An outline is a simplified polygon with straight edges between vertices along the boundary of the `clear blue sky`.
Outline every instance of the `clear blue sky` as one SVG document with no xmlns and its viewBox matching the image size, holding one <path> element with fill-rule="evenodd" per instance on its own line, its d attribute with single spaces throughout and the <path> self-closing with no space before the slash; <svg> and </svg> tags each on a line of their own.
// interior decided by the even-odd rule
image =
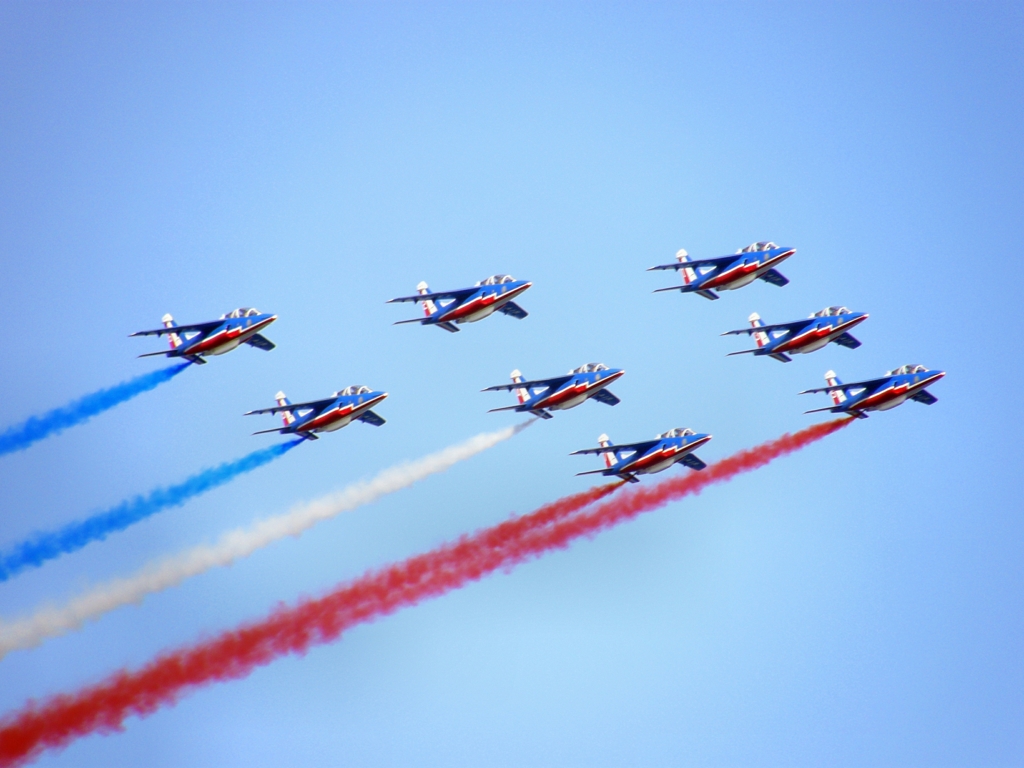
<svg viewBox="0 0 1024 768">
<path fill-rule="evenodd" d="M 590 402 L 418 486 L 44 645 L 0 661 L 0 711 L 92 680 L 407 555 L 585 486 L 586 459 L 566 455 L 605 432 L 625 443 L 682 425 L 714 433 L 707 461 L 813 422 L 802 410 L 826 404 L 796 392 L 820 385 L 828 367 L 851 381 L 914 361 L 947 370 L 932 408 L 913 403 L 874 417 L 776 465 L 520 568 L 349 633 L 338 643 L 260 670 L 244 681 L 208 688 L 114 736 L 86 738 L 40 765 L 254 766 L 1005 765 L 1024 763 L 1024 598 L 1020 335 L 1024 9 L 1011 3 L 358 4 L 0 3 L 0 224 L 3 426 L 160 365 L 134 356 L 160 347 L 128 336 L 171 312 L 182 322 L 209 319 L 242 304 L 278 313 L 272 353 L 242 348 L 60 436 L 0 460 L 3 545 L 270 443 L 244 411 L 269 405 L 276 390 L 309 400 L 357 382 L 389 390 L 383 429 L 355 424 L 205 497 L 0 586 L 0 616 L 13 617 L 185 547 L 516 418 L 487 412 L 510 398 L 480 391 L 518 367 L 531 376 L 554 375 L 591 360 L 625 368 L 616 409 Z M 761 238 L 796 247 L 783 290 L 760 282 L 716 301 L 650 292 L 675 278 L 643 271 L 684 247 L 695 256 L 722 255 Z M 498 271 L 533 280 L 522 323 L 500 315 L 457 334 L 391 323 L 417 311 L 383 303 L 425 279 L 436 289 L 461 287 Z M 791 362 L 724 356 L 742 343 L 718 336 L 757 310 L 768 322 L 796 319 L 833 303 L 872 313 L 855 352 L 834 346 Z"/>
</svg>

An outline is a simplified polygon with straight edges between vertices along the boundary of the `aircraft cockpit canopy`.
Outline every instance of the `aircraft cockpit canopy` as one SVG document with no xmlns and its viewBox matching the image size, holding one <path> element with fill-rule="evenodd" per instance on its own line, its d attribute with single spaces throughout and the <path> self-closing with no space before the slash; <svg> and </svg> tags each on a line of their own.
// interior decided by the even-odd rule
<svg viewBox="0 0 1024 768">
<path fill-rule="evenodd" d="M 370 388 L 364 385 L 350 385 L 336 393 L 336 396 L 347 396 L 367 394 L 373 392 Z"/>
<path fill-rule="evenodd" d="M 687 428 L 676 428 L 662 434 L 658 437 L 665 438 L 682 437 L 691 436 L 695 434 L 694 430 Z"/>
<path fill-rule="evenodd" d="M 770 251 L 779 247 L 775 243 L 768 241 L 759 241 L 737 251 L 737 254 Z"/>
<path fill-rule="evenodd" d="M 608 366 L 602 363 L 588 363 L 573 370 L 571 373 L 585 373 L 603 371 L 608 370 Z"/>
<path fill-rule="evenodd" d="M 226 315 L 222 315 L 221 319 L 234 319 L 257 316 L 261 314 L 258 309 L 241 307 L 234 310 Z"/>
<path fill-rule="evenodd" d="M 476 286 L 482 286 L 499 285 L 505 283 L 514 282 L 514 278 L 509 275 L 496 274 L 487 278 L 484 280 L 476 283 Z"/>
<path fill-rule="evenodd" d="M 850 314 L 850 310 L 848 308 L 841 306 L 832 306 L 814 313 L 811 317 L 823 317 L 836 316 Z"/>
<path fill-rule="evenodd" d="M 908 374 L 923 373 L 928 370 L 925 366 L 918 364 L 907 364 L 896 369 L 889 371 L 887 375 L 903 375 Z"/>
</svg>

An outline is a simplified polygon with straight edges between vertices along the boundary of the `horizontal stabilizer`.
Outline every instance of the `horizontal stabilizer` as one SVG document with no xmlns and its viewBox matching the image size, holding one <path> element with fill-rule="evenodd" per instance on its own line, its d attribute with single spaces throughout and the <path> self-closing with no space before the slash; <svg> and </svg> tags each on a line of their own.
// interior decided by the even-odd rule
<svg viewBox="0 0 1024 768">
<path fill-rule="evenodd" d="M 806 394 L 822 392 L 830 392 L 836 390 L 848 391 L 848 390 L 861 388 L 868 389 L 875 387 L 890 381 L 890 377 L 886 377 L 876 379 L 857 382 L 844 383 L 822 388 L 817 388 L 804 391 L 798 394 Z"/>
<path fill-rule="evenodd" d="M 438 322 L 436 326 L 453 333 L 455 332 L 459 332 L 460 330 L 454 323 L 450 322 Z"/>
<path fill-rule="evenodd" d="M 480 391 L 510 391 L 515 389 L 540 387 L 557 388 L 569 380 L 573 376 L 571 374 L 561 376 L 543 380 L 517 381 L 510 384 L 497 385 L 486 388 Z"/>
<path fill-rule="evenodd" d="M 284 411 L 313 410 L 322 411 L 328 406 L 336 402 L 337 398 L 332 397 L 324 400 L 301 403 L 289 403 L 269 408 L 254 410 L 246 413 L 243 415 L 254 415 L 272 413 L 278 413 Z"/>
<path fill-rule="evenodd" d="M 911 399 L 917 402 L 927 405 L 931 405 L 937 402 L 938 399 L 926 390 L 922 390 L 911 396 Z"/>
<path fill-rule="evenodd" d="M 621 400 L 609 391 L 605 389 L 601 389 L 592 396 L 593 399 L 604 404 L 611 406 L 619 404 Z"/>
<path fill-rule="evenodd" d="M 412 319 L 399 321 L 394 322 L 394 324 L 423 323 L 424 319 L 422 318 L 416 318 Z"/>
<path fill-rule="evenodd" d="M 716 300 L 720 297 L 711 290 L 698 290 L 694 292 L 701 296 L 707 299 L 712 300 Z"/>
<path fill-rule="evenodd" d="M 803 413 L 808 414 L 822 412 L 841 412 L 844 410 L 842 408 L 828 407 L 823 408 L 813 409 Z"/>
<path fill-rule="evenodd" d="M 849 332 L 845 332 L 831 340 L 835 343 L 841 346 L 852 349 L 858 348 L 863 343 L 853 337 Z"/>
<path fill-rule="evenodd" d="M 752 349 L 748 350 L 745 350 L 729 353 L 728 352 L 727 356 L 731 356 L 743 354 L 750 354 L 757 353 L 760 349 Z"/>
<path fill-rule="evenodd" d="M 734 255 L 705 259 L 689 260 L 652 267 L 646 271 L 667 270 L 676 270 L 688 268 L 716 267 L 720 268 L 736 261 L 738 257 Z"/>
<path fill-rule="evenodd" d="M 156 356 L 163 356 L 170 355 L 174 350 L 166 350 L 168 351 L 163 351 L 138 355 L 139 358 L 145 357 Z"/>
<path fill-rule="evenodd" d="M 271 433 L 283 433 L 286 428 L 282 427 L 281 428 L 277 428 L 259 431 L 252 433 L 252 435 L 266 434 Z"/>
<path fill-rule="evenodd" d="M 523 319 L 528 316 L 528 313 L 519 306 L 515 302 L 509 301 L 498 309 L 499 312 L 508 315 L 517 319 Z"/>
<path fill-rule="evenodd" d="M 368 410 L 356 418 L 356 419 L 377 427 L 384 425 L 387 421 L 371 410 Z"/>
<path fill-rule="evenodd" d="M 685 286 L 673 286 L 659 289 L 655 289 L 653 292 L 680 291 L 684 290 Z"/>
<path fill-rule="evenodd" d="M 791 362 L 792 358 L 787 355 L 783 353 L 773 353 L 775 354 L 770 354 L 770 358 L 771 357 L 782 362 Z"/>
<path fill-rule="evenodd" d="M 631 444 L 611 445 L 596 448 L 584 449 L 572 452 L 570 455 L 601 454 L 611 452 L 617 454 L 621 452 L 643 452 L 655 446 L 660 441 L 656 439 Z"/>
<path fill-rule="evenodd" d="M 130 334 L 129 337 L 152 335 L 158 336 L 175 333 L 180 334 L 186 332 L 207 332 L 214 329 L 223 324 L 224 320 L 217 320 L 208 322 L 189 325 L 174 325 L 151 330 L 140 331 Z"/>
<path fill-rule="evenodd" d="M 705 469 L 707 465 L 699 458 L 692 454 L 687 454 L 678 462 L 684 464 L 688 467 L 695 470 L 701 470 Z"/>
<path fill-rule="evenodd" d="M 274 349 L 276 345 L 268 339 L 260 334 L 257 333 L 245 340 L 246 344 L 265 351 L 269 351 Z"/>
<path fill-rule="evenodd" d="M 387 301 L 386 303 L 419 302 L 444 299 L 463 299 L 471 295 L 479 290 L 477 287 L 451 291 L 431 292 L 396 298 Z"/>
<path fill-rule="evenodd" d="M 759 276 L 760 279 L 778 287 L 782 287 L 788 284 L 789 280 L 776 270 L 773 268 L 768 270 Z"/>
<path fill-rule="evenodd" d="M 614 474 L 605 469 L 601 469 L 597 470 L 594 470 L 576 473 L 576 476 L 579 476 L 595 474 Z"/>
</svg>

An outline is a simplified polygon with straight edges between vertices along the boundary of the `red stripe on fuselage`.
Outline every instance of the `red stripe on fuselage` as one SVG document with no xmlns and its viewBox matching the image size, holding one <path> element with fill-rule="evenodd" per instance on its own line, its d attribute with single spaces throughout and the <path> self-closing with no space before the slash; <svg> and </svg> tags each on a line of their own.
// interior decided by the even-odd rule
<svg viewBox="0 0 1024 768">
<path fill-rule="evenodd" d="M 792 255 L 796 251 L 790 250 L 770 259 L 749 264 L 740 264 L 717 275 L 713 276 L 699 286 L 701 290 L 716 288 L 721 288 L 735 281 L 748 276 L 752 273 L 762 273 Z"/>
<path fill-rule="evenodd" d="M 866 317 L 860 317 L 837 326 L 813 327 L 799 335 L 784 341 L 778 346 L 772 349 L 772 353 L 795 351 L 812 343 L 820 341 L 824 338 L 837 336 L 866 319 Z"/>
<path fill-rule="evenodd" d="M 330 410 L 323 413 L 308 422 L 303 423 L 297 431 L 309 431 L 320 429 L 346 417 L 355 418 L 378 403 L 385 399 L 386 395 L 381 395 L 367 402 L 356 405 L 349 403 Z"/>
<path fill-rule="evenodd" d="M 865 410 L 876 408 L 880 405 L 902 396 L 909 396 L 926 387 L 941 378 L 945 374 L 938 374 L 912 385 L 908 382 L 892 385 L 853 404 L 849 410 Z"/>
<path fill-rule="evenodd" d="M 227 343 L 236 341 L 240 343 L 271 323 L 276 318 L 268 318 L 248 327 L 223 328 L 214 334 L 200 340 L 193 346 L 178 347 L 178 351 L 183 351 L 188 354 L 197 354 L 211 351 Z"/>
<path fill-rule="evenodd" d="M 561 389 L 535 404 L 530 408 L 549 408 L 574 398 L 592 389 L 596 391 L 605 387 L 623 375 L 623 371 L 605 377 L 595 382 L 581 382 Z"/>
<path fill-rule="evenodd" d="M 514 298 L 530 287 L 530 284 L 525 284 L 503 294 L 499 293 L 491 295 L 485 294 L 463 304 L 454 307 L 448 312 L 443 311 L 435 316 L 440 322 L 456 320 L 469 316 L 494 304 L 496 309 Z"/>
</svg>

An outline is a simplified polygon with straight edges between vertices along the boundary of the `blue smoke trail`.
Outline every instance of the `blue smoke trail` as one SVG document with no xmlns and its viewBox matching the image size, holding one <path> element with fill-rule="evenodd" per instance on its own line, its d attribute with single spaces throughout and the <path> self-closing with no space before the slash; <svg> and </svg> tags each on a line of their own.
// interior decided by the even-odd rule
<svg viewBox="0 0 1024 768">
<path fill-rule="evenodd" d="M 0 456 L 24 449 L 35 442 L 83 422 L 169 380 L 192 363 L 184 363 L 141 375 L 112 387 L 89 394 L 65 406 L 50 411 L 40 416 L 32 416 L 22 423 L 9 428 L 0 435 Z"/>
<path fill-rule="evenodd" d="M 238 460 L 204 470 L 176 485 L 157 489 L 144 496 L 139 496 L 83 520 L 71 523 L 56 531 L 35 533 L 28 539 L 0 554 L 0 582 L 6 581 L 29 567 L 39 567 L 47 561 L 78 550 L 93 541 L 105 539 L 107 535 L 122 530 L 167 508 L 181 505 L 189 499 L 226 483 L 238 476 L 251 471 L 281 456 L 303 440 L 295 440 L 256 451 Z"/>
</svg>

